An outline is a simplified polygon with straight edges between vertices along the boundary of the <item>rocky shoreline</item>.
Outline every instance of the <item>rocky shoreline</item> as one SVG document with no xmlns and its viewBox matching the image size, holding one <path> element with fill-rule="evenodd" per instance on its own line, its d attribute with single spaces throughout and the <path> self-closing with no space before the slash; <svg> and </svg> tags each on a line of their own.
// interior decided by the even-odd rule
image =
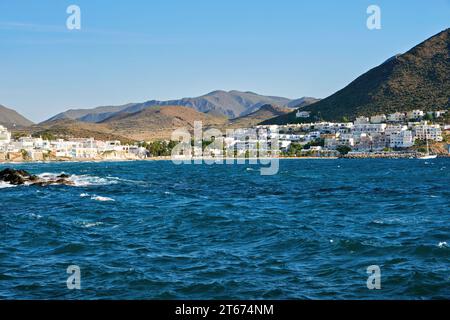
<svg viewBox="0 0 450 320">
<path fill-rule="evenodd" d="M 19 170 L 8 168 L 0 171 L 0 182 L 4 182 L 14 186 L 23 185 L 39 186 L 58 185 L 64 185 L 73 186 L 74 182 L 69 179 L 69 175 L 63 174 L 59 175 L 52 179 L 44 179 L 30 173 L 24 170 Z"/>
<path fill-rule="evenodd" d="M 283 159 L 298 160 L 331 159 L 416 159 L 420 157 L 420 154 L 412 153 L 362 153 L 360 154 L 351 154 L 336 156 L 309 156 L 297 157 L 289 156 L 269 157 L 265 159 Z M 12 164 L 35 163 L 67 163 L 106 162 L 123 162 L 146 161 L 170 161 L 173 159 L 169 156 L 165 156 L 161 157 L 150 157 L 143 159 L 69 159 L 50 159 L 42 161 L 30 160 L 13 161 L 7 160 L 0 160 L 0 164 Z M 438 154 L 438 158 L 449 158 L 450 154 Z M 223 160 L 233 159 L 235 160 L 239 159 L 242 160 L 243 158 L 230 158 L 224 157 Z M 215 159 L 209 157 L 197 158 L 199 159 L 208 160 Z M 179 161 L 184 159 L 175 159 Z M 245 158 L 247 160 L 250 158 Z"/>
</svg>

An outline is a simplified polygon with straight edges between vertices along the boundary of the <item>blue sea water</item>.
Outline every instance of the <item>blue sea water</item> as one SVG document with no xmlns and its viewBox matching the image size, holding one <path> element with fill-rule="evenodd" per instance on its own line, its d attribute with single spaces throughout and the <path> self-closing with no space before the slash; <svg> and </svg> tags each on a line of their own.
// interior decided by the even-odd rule
<svg viewBox="0 0 450 320">
<path fill-rule="evenodd" d="M 97 163 L 41 163 L 13 165 L 36 174 L 70 174 L 78 186 L 52 186 L 44 187 L 0 185 L 0 299 L 427 299 L 450 298 L 450 159 L 422 160 L 373 160 L 281 160 L 279 174 L 272 176 L 261 176 L 256 165 L 175 165 L 168 161 Z M 69 290 L 66 285 L 68 265 L 78 265 L 81 271 L 81 290 Z M 367 266 L 378 265 L 381 269 L 381 290 L 367 289 Z M 1 164 L 0 169 L 11 165 Z"/>
</svg>

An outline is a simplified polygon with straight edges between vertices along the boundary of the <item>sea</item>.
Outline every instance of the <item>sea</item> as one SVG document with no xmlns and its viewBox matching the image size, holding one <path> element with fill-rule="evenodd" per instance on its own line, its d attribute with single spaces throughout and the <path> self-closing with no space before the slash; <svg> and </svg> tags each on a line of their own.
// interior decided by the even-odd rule
<svg viewBox="0 0 450 320">
<path fill-rule="evenodd" d="M 450 158 L 433 160 L 393 159 L 280 160 L 278 175 L 261 176 L 258 165 L 193 165 L 176 165 L 169 161 L 53 163 L 0 164 L 0 170 L 9 167 L 26 170 L 44 178 L 68 173 L 75 186 L 14 186 L 0 183 L 0 299 L 327 299 L 428 299 L 450 299 Z"/>
</svg>

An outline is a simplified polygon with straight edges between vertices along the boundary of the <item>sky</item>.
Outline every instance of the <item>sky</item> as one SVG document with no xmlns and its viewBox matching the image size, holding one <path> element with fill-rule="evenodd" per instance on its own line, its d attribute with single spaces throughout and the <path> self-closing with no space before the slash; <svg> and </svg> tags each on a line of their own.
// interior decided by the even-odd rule
<svg viewBox="0 0 450 320">
<path fill-rule="evenodd" d="M 117 105 L 154 99 L 163 100 L 200 96 L 214 90 L 238 90 L 294 98 L 309 96 L 323 98 L 339 90 L 360 75 L 394 55 L 403 52 L 450 26 L 450 0 L 348 0 L 344 1 L 326 0 L 138 0 L 117 1 L 97 0 L 43 0 L 37 1 L 15 0 L 0 0 L 0 104 L 14 109 L 33 121 L 38 122 L 71 108 L 88 108 L 104 105 Z M 81 30 L 70 30 L 66 27 L 67 7 L 73 4 L 79 6 L 81 13 Z M 369 30 L 366 26 L 368 5 L 378 5 L 381 10 L 381 29 Z"/>
</svg>

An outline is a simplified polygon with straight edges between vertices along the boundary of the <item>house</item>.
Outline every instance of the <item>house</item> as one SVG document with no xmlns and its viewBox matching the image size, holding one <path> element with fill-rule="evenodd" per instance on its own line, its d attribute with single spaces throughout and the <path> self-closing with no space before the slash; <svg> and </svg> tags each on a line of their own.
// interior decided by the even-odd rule
<svg viewBox="0 0 450 320">
<path fill-rule="evenodd" d="M 329 134 L 324 136 L 324 145 L 325 149 L 333 150 L 336 149 L 339 145 L 339 141 L 336 134 Z"/>
<path fill-rule="evenodd" d="M 420 124 L 422 125 L 418 125 L 414 126 L 413 131 L 415 140 L 416 139 L 423 140 L 430 139 L 428 140 L 433 140 L 439 142 L 443 141 L 442 132 L 442 128 L 438 125 Z"/>
<path fill-rule="evenodd" d="M 376 115 L 371 117 L 370 120 L 371 123 L 376 124 L 382 123 L 387 121 L 387 119 L 386 115 L 382 114 L 380 115 Z"/>
<path fill-rule="evenodd" d="M 279 148 L 281 151 L 285 151 L 289 150 L 290 146 L 291 146 L 292 142 L 288 140 L 279 140 Z"/>
<path fill-rule="evenodd" d="M 355 124 L 354 127 L 354 132 L 359 133 L 380 133 L 384 132 L 387 126 L 387 124 L 383 123 L 375 124 L 371 123 L 367 123 L 363 124 L 362 123 L 358 124 Z"/>
<path fill-rule="evenodd" d="M 0 126 L 0 146 L 9 144 L 11 140 L 11 134 L 6 128 L 1 125 Z"/>
<path fill-rule="evenodd" d="M 304 111 L 298 110 L 296 114 L 296 118 L 310 118 L 311 113 L 308 111 Z"/>
<path fill-rule="evenodd" d="M 387 120 L 387 121 L 392 122 L 402 122 L 406 120 L 406 116 L 405 113 L 397 112 L 388 115 Z"/>
<path fill-rule="evenodd" d="M 406 148 L 410 147 L 414 145 L 414 141 L 412 131 L 408 130 L 404 130 L 400 131 L 390 133 L 389 142 L 389 147 L 394 148 Z"/>
<path fill-rule="evenodd" d="M 368 117 L 362 116 L 358 117 L 357 117 L 354 123 L 355 125 L 358 124 L 368 124 L 370 122 Z"/>
<path fill-rule="evenodd" d="M 407 118 L 411 120 L 418 119 L 419 119 L 423 118 L 424 114 L 425 113 L 421 110 L 414 110 L 407 112 Z"/>
<path fill-rule="evenodd" d="M 353 134 L 351 133 L 347 134 L 339 134 L 338 138 L 339 144 L 340 145 L 344 145 L 352 147 L 355 145 L 355 138 Z"/>
<path fill-rule="evenodd" d="M 409 128 L 405 125 L 399 124 L 388 124 L 385 129 L 385 136 L 389 138 L 392 134 L 407 130 Z"/>
<path fill-rule="evenodd" d="M 434 112 L 434 116 L 437 118 L 439 118 L 443 116 L 447 113 L 447 110 L 439 110 Z"/>
</svg>

